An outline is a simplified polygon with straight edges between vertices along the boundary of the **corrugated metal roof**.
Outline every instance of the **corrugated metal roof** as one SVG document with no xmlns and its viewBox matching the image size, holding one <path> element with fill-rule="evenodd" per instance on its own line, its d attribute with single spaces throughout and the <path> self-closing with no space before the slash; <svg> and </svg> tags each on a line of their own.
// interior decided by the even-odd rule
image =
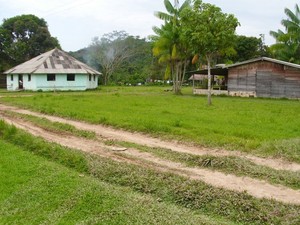
<svg viewBox="0 0 300 225">
<path fill-rule="evenodd" d="M 224 67 L 229 68 L 234 67 L 242 65 L 256 62 L 261 61 L 266 61 L 275 63 L 280 64 L 291 67 L 295 68 L 300 69 L 300 65 L 298 64 L 291 63 L 279 60 L 266 57 L 259 57 L 261 58 L 257 58 L 241 62 L 226 66 Z"/>
<path fill-rule="evenodd" d="M 191 80 L 202 80 L 207 78 L 207 74 L 194 74 L 188 79 Z"/>
<path fill-rule="evenodd" d="M 81 74 L 95 74 L 100 75 L 101 73 L 97 71 L 85 64 L 77 60 L 63 51 L 56 48 L 52 50 L 42 54 L 30 60 L 8 70 L 3 73 L 8 74 L 12 74 L 10 73 L 19 74 L 64 74 L 68 73 Z"/>
<path fill-rule="evenodd" d="M 241 62 L 230 65 L 227 65 L 220 68 L 212 68 L 211 70 L 211 74 L 216 75 L 228 75 L 228 69 L 231 68 L 247 64 L 262 61 L 266 61 L 275 63 L 287 66 L 294 68 L 300 69 L 300 65 L 279 60 L 266 57 L 262 57 L 258 58 L 252 59 L 245 61 Z M 207 69 L 202 69 L 204 70 L 190 71 L 185 74 L 195 74 L 199 73 L 204 74 L 208 74 L 208 73 Z"/>
</svg>

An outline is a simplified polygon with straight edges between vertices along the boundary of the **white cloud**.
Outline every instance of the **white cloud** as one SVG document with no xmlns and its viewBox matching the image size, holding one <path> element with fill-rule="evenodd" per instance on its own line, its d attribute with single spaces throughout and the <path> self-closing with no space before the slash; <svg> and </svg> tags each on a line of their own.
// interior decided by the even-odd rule
<svg viewBox="0 0 300 225">
<path fill-rule="evenodd" d="M 268 34 L 272 30 L 284 29 L 281 25 L 281 20 L 286 18 L 284 11 L 285 7 L 294 10 L 295 5 L 299 2 L 295 0 L 284 0 L 286 1 L 278 0 L 242 0 L 238 1 L 230 0 L 211 0 L 206 2 L 212 3 L 221 7 L 224 12 L 234 14 L 238 19 L 241 24 L 241 26 L 237 28 L 237 33 L 242 35 L 259 37 L 260 33 L 265 35 L 265 43 L 269 45 L 273 44 L 276 41 Z"/>
<path fill-rule="evenodd" d="M 0 19 L 7 18 L 23 14 L 33 14 L 46 20 L 52 35 L 58 38 L 63 48 L 68 51 L 70 50 L 74 51 L 87 46 L 91 43 L 91 39 L 96 36 L 101 36 L 114 30 L 124 30 L 130 34 L 145 37 L 153 33 L 151 27 L 161 24 L 161 21 L 154 16 L 154 11 L 164 11 L 163 0 L 127 0 L 119 1 L 97 0 L 18 0 L 0 0 Z M 259 37 L 259 34 L 265 34 L 267 44 L 271 44 L 275 41 L 268 35 L 270 30 L 282 29 L 280 22 L 285 17 L 284 8 L 294 9 L 297 0 L 239 0 L 204 0 L 204 2 L 208 2 L 216 5 L 222 8 L 223 12 L 235 14 L 242 26 L 237 29 L 238 34 Z"/>
</svg>

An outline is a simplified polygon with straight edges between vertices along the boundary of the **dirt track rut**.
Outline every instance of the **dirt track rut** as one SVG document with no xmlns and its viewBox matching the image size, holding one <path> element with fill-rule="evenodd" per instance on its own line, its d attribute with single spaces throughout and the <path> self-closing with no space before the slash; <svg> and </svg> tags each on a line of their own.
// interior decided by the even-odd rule
<svg viewBox="0 0 300 225">
<path fill-rule="evenodd" d="M 69 135 L 59 135 L 35 126 L 28 122 L 18 119 L 12 119 L 0 113 L 0 118 L 17 127 L 23 129 L 32 134 L 43 138 L 48 141 L 53 142 L 72 148 L 110 158 L 114 160 L 127 162 L 156 169 L 170 172 L 185 176 L 191 179 L 201 180 L 211 185 L 239 192 L 246 192 L 251 195 L 258 198 L 271 198 L 278 201 L 300 205 L 300 191 L 291 189 L 280 185 L 272 185 L 264 181 L 259 180 L 247 177 L 238 177 L 234 175 L 224 173 L 205 169 L 187 167 L 181 164 L 161 159 L 149 153 L 144 153 L 134 149 L 128 149 L 121 154 L 130 156 L 130 159 L 112 151 L 113 147 L 106 145 L 99 140 L 89 140 Z M 169 141 L 165 141 L 147 136 L 142 134 L 119 130 L 99 125 L 94 125 L 72 120 L 60 118 L 61 117 L 50 116 L 26 110 L 0 104 L 0 111 L 10 111 L 42 117 L 44 117 L 52 121 L 67 123 L 72 125 L 79 129 L 93 131 L 102 138 L 130 142 L 151 147 L 167 148 L 173 151 L 182 152 L 198 155 L 210 155 L 223 156 L 232 155 L 246 158 L 260 165 L 268 166 L 277 169 L 281 169 L 293 171 L 300 171 L 300 164 L 290 164 L 280 160 L 272 159 L 265 159 L 254 156 L 242 154 L 243 153 L 220 150 L 214 150 L 189 146 Z"/>
</svg>

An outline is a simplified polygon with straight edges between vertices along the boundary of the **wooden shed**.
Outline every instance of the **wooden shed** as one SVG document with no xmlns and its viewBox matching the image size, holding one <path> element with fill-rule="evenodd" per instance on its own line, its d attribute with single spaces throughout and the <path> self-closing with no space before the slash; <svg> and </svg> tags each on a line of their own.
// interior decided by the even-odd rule
<svg viewBox="0 0 300 225">
<path fill-rule="evenodd" d="M 254 59 L 231 65 L 227 66 L 228 72 L 228 84 L 227 82 L 228 90 L 230 95 L 246 95 L 260 97 L 267 97 L 280 98 L 284 97 L 291 98 L 300 98 L 300 65 L 269 58 L 265 57 L 261 57 L 263 58 Z"/>
<path fill-rule="evenodd" d="M 215 68 L 211 70 L 212 74 L 221 74 L 225 76 L 227 90 L 226 94 L 232 96 L 257 97 L 282 98 L 300 98 L 300 65 L 287 62 L 266 57 L 262 57 L 230 65 L 225 66 L 222 68 Z M 201 94 L 204 92 L 194 88 L 194 94 Z M 193 72 L 197 73 L 207 74 L 207 70 L 202 70 Z M 221 94 L 225 94 L 224 90 Z"/>
</svg>

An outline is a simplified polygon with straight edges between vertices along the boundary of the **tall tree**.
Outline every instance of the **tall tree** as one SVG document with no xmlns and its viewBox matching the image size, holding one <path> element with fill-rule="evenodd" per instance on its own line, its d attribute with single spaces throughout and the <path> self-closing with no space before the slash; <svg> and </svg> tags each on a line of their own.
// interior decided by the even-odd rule
<svg viewBox="0 0 300 225">
<path fill-rule="evenodd" d="M 217 63 L 221 63 L 230 64 L 238 62 L 246 61 L 247 60 L 260 57 L 266 57 L 270 56 L 269 48 L 264 42 L 264 36 L 262 33 L 259 38 L 250 36 L 236 35 L 233 46 L 234 50 L 233 54 L 229 55 L 222 56 L 222 55 L 217 58 Z"/>
<path fill-rule="evenodd" d="M 185 42 L 180 39 L 180 35 L 182 27 L 181 24 L 180 15 L 183 10 L 190 7 L 190 0 L 186 0 L 180 7 L 178 0 L 174 0 L 174 5 L 168 0 L 164 0 L 164 4 L 167 11 L 167 13 L 163 12 L 156 12 L 155 15 L 157 18 L 164 20 L 164 24 L 160 28 L 154 27 L 153 29 L 156 34 L 153 38 L 154 44 L 153 52 L 155 56 L 159 57 L 159 63 L 166 63 L 166 67 L 165 78 L 168 79 L 171 75 L 173 82 L 173 90 L 175 94 L 181 93 L 181 88 L 187 64 L 188 64 L 188 49 Z"/>
<path fill-rule="evenodd" d="M 130 43 L 134 48 L 136 52 L 133 56 L 124 61 L 120 67 L 116 70 L 112 77 L 113 81 L 116 83 L 121 84 L 123 83 L 135 85 L 138 83 L 144 83 L 147 79 L 151 77 L 151 65 L 154 64 L 152 54 L 152 43 L 145 39 L 137 37 L 132 37 L 132 42 Z"/>
<path fill-rule="evenodd" d="M 138 55 L 142 49 L 139 47 L 140 43 L 139 38 L 128 35 L 125 31 L 112 31 L 114 32 L 103 35 L 100 39 L 97 37 L 93 39 L 92 43 L 89 47 L 91 56 L 90 58 L 95 67 L 96 65 L 103 74 L 103 81 L 105 85 L 109 83 L 110 79 L 115 72 L 127 61 Z"/>
<path fill-rule="evenodd" d="M 289 9 L 285 7 L 285 13 L 287 17 L 287 19 L 282 19 L 281 24 L 285 27 L 285 31 L 278 29 L 278 31 L 270 31 L 270 35 L 274 37 L 276 40 L 276 44 L 275 44 L 271 46 L 271 50 L 275 56 L 275 57 L 286 61 L 300 64 L 300 10 L 298 4 L 296 4 L 295 7 L 295 12 L 293 12 Z"/>
<path fill-rule="evenodd" d="M 234 62 L 239 62 L 247 60 L 261 56 L 261 39 L 254 37 L 241 36 L 237 35 L 235 40 L 234 43 L 234 48 L 237 54 L 230 57 L 229 58 Z"/>
<path fill-rule="evenodd" d="M 37 17 L 33 15 L 22 15 L 6 19 L 5 18 L 3 23 L 0 27 L 0 55 L 2 63 L 2 67 L 5 63 L 7 65 L 3 67 L 9 66 L 13 66 L 19 63 L 23 62 L 40 54 L 44 52 L 52 49 L 56 47 L 60 47 L 58 40 L 50 35 L 46 21 Z"/>
<path fill-rule="evenodd" d="M 188 41 L 192 47 L 195 51 L 195 54 L 203 55 L 206 59 L 208 68 L 208 104 L 211 105 L 211 63 L 213 58 L 221 54 L 231 53 L 233 50 L 233 43 L 235 36 L 235 32 L 236 28 L 239 24 L 237 19 L 233 15 L 229 14 L 223 13 L 220 8 L 213 5 L 204 3 L 200 0 L 193 0 L 193 8 L 187 8 L 181 13 L 182 19 L 182 25 L 183 29 L 182 38 Z"/>
</svg>

